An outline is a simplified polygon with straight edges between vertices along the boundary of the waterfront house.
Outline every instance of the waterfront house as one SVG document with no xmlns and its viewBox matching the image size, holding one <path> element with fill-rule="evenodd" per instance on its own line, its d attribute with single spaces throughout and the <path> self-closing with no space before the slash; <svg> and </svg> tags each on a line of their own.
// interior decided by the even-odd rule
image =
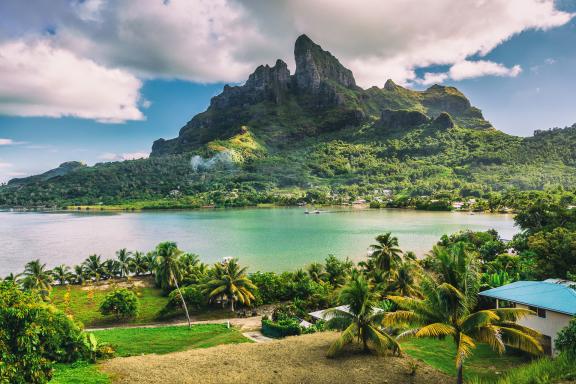
<svg viewBox="0 0 576 384">
<path fill-rule="evenodd" d="M 559 331 L 565 327 L 576 314 L 576 282 L 558 279 L 548 279 L 544 281 L 519 281 L 482 292 L 479 295 L 496 300 L 496 307 L 511 307 L 531 309 L 535 313 L 519 320 L 519 324 L 535 329 L 542 334 L 542 345 L 547 354 L 556 354 L 554 342 Z"/>
</svg>

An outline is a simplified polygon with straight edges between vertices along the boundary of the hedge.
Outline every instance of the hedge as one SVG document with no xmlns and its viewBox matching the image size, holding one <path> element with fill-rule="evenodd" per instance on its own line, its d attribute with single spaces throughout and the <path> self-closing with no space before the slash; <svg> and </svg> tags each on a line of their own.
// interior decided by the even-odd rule
<svg viewBox="0 0 576 384">
<path fill-rule="evenodd" d="M 290 319 L 282 320 L 275 322 L 271 320 L 263 319 L 262 322 L 262 334 L 268 337 L 277 338 L 282 338 L 287 336 L 300 335 L 302 331 L 298 321 Z"/>
</svg>

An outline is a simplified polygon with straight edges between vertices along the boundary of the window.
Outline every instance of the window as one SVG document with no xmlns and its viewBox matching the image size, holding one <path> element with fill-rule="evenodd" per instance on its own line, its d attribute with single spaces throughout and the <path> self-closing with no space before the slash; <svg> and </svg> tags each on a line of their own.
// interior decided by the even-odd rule
<svg viewBox="0 0 576 384">
<path fill-rule="evenodd" d="M 529 310 L 530 310 L 536 313 L 537 316 L 541 318 L 546 318 L 546 310 L 544 309 L 532 306 L 529 306 Z"/>
</svg>

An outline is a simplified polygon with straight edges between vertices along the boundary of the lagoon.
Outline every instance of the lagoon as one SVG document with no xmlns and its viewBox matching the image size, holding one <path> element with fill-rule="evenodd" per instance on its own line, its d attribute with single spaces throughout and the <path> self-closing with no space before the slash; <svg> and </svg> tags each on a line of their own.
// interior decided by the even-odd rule
<svg viewBox="0 0 576 384">
<path fill-rule="evenodd" d="M 282 271 L 295 269 L 315 261 L 321 261 L 329 254 L 358 261 L 366 256 L 368 247 L 376 235 L 389 231 L 398 237 L 402 249 L 414 251 L 418 256 L 423 256 L 442 235 L 466 229 L 479 230 L 496 229 L 504 239 L 510 239 L 518 231 L 514 226 L 513 215 L 454 212 L 434 212 L 394 209 L 381 209 L 325 208 L 324 213 L 305 215 L 302 208 L 252 208 L 248 209 L 218 209 L 183 211 L 105 212 L 0 212 L 0 276 L 23 271 L 24 263 L 37 258 L 51 267 L 62 263 L 72 266 L 81 262 L 90 254 L 100 254 L 104 258 L 112 258 L 119 248 L 146 251 L 151 250 L 157 243 L 167 240 L 176 241 L 181 249 L 198 254 L 203 262 L 214 263 L 228 256 L 238 257 L 242 265 L 247 265 L 250 271 Z"/>
</svg>

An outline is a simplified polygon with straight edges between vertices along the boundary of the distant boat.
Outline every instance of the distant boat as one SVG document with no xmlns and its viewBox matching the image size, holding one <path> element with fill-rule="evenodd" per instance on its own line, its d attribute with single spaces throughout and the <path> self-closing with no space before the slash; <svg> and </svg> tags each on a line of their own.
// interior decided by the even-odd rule
<svg viewBox="0 0 576 384">
<path fill-rule="evenodd" d="M 310 214 L 310 212 L 307 208 L 304 213 L 306 214 Z"/>
<path fill-rule="evenodd" d="M 319 214 L 322 212 L 320 210 L 316 209 L 314 212 L 314 214 Z"/>
</svg>

